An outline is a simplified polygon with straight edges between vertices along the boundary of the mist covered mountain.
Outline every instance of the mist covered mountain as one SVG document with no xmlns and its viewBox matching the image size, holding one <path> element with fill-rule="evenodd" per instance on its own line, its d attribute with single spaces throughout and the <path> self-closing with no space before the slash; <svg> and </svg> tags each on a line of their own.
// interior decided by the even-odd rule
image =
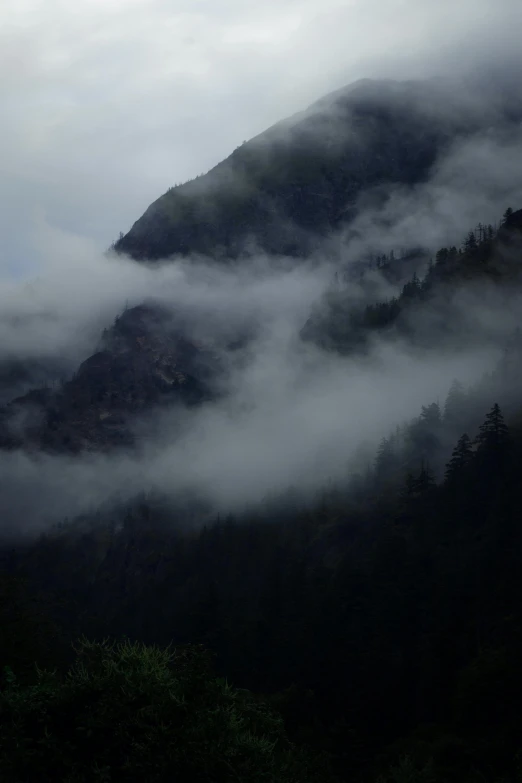
<svg viewBox="0 0 522 783">
<path fill-rule="evenodd" d="M 426 182 L 434 165 L 458 143 L 484 133 L 510 134 L 522 119 L 521 97 L 477 84 L 459 85 L 434 80 L 402 82 L 362 80 L 319 100 L 303 112 L 281 122 L 241 146 L 208 173 L 182 185 L 175 186 L 153 203 L 125 236 L 116 241 L 116 250 L 141 259 L 158 259 L 177 254 L 198 253 L 226 259 L 256 248 L 273 254 L 306 255 L 321 247 L 321 242 L 333 232 L 343 229 L 364 209 L 387 201 L 390 186 L 411 186 Z"/>
<path fill-rule="evenodd" d="M 509 226 L 499 229 L 498 217 L 505 205 L 499 198 L 518 193 L 516 173 L 509 164 L 518 139 L 522 104 L 512 84 L 502 92 L 498 85 L 457 84 L 441 80 L 403 82 L 362 80 L 322 98 L 303 112 L 281 122 L 239 148 L 206 175 L 171 189 L 156 201 L 115 246 L 117 257 L 127 253 L 141 262 L 187 254 L 191 265 L 196 253 L 232 264 L 231 277 L 222 282 L 230 292 L 238 255 L 250 259 L 242 274 L 259 265 L 259 253 L 287 259 L 262 261 L 274 281 L 292 267 L 292 258 L 299 255 L 315 281 L 316 290 L 295 321 L 290 303 L 276 316 L 291 321 L 296 340 L 349 355 L 365 347 L 378 331 L 391 340 L 402 339 L 419 345 L 467 347 L 490 340 L 476 325 L 477 302 L 464 309 L 458 301 L 464 291 L 481 299 L 486 282 L 492 310 L 500 304 L 494 293 L 495 283 L 518 285 L 518 268 L 509 249 Z M 200 403 L 212 398 L 224 368 L 243 354 L 245 364 L 272 316 L 268 299 L 259 312 L 241 312 L 241 281 L 235 300 L 220 313 L 221 304 L 196 304 L 197 285 L 186 288 L 192 303 L 170 300 L 165 286 L 152 292 L 132 290 L 135 304 L 116 319 L 97 346 L 91 341 L 91 354 L 74 360 L 74 349 L 68 351 L 68 370 L 56 371 L 59 358 L 36 362 L 23 362 L 22 387 L 9 369 L 5 374 L 1 443 L 8 448 L 24 447 L 73 451 L 131 445 L 136 422 L 166 404 Z M 465 219 L 482 214 L 495 216 L 495 224 L 485 223 L 472 231 L 478 247 L 437 246 L 438 236 L 461 240 L 470 227 Z M 32 376 L 46 380 L 42 388 L 29 382 Z M 474 189 L 472 180 L 483 177 L 482 188 Z M 454 203 L 452 223 L 444 212 Z M 256 272 L 248 285 L 256 286 Z"/>
<path fill-rule="evenodd" d="M 520 762 L 521 628 L 522 296 L 522 99 L 515 84 L 505 93 L 495 85 L 363 80 L 330 95 L 243 145 L 207 174 L 162 195 L 106 255 L 70 271 L 69 258 L 19 305 L 20 315 L 5 314 L 0 432 L 0 667 L 0 763 L 15 783 L 79 774 L 81 780 L 267 780 L 283 783 L 414 783 L 516 783 Z M 69 676 L 71 641 L 86 633 L 90 639 L 126 638 L 121 647 L 82 641 Z M 210 650 L 217 675 L 264 696 L 260 698 L 216 680 L 200 644 Z M 33 672 L 35 659 L 59 673 Z M 155 648 L 174 644 L 173 658 Z"/>
</svg>

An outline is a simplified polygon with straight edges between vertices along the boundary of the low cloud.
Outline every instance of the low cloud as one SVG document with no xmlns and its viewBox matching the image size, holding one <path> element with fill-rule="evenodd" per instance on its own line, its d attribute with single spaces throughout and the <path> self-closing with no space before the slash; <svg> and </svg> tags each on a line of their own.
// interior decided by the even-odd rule
<svg viewBox="0 0 522 783">
<path fill-rule="evenodd" d="M 183 496 L 196 497 L 217 512 L 238 511 L 294 488 L 305 501 L 331 480 L 338 482 L 349 477 L 351 459 L 362 444 L 375 441 L 420 410 L 421 405 L 437 399 L 443 401 L 452 379 L 457 376 L 465 382 L 474 382 L 491 363 L 492 353 L 479 350 L 449 357 L 432 357 L 424 363 L 400 348 L 384 348 L 362 366 L 358 362 L 313 355 L 298 358 L 271 340 L 242 374 L 233 393 L 221 403 L 208 404 L 196 413 L 184 411 L 183 430 L 179 434 L 179 412 L 163 414 L 151 431 L 162 433 L 156 440 L 144 440 L 138 455 L 86 455 L 74 457 L 5 453 L 0 456 L 1 473 L 0 493 L 4 531 L 32 532 L 63 519 L 92 512 L 107 504 L 131 500 L 136 494 L 155 490 L 174 501 Z"/>
<path fill-rule="evenodd" d="M 522 205 L 522 129 L 515 127 L 508 133 L 492 130 L 453 143 L 450 148 L 437 162 L 428 182 L 410 188 L 396 183 L 377 190 L 379 206 L 365 209 L 339 238 L 341 245 L 350 258 L 355 259 L 370 252 L 379 253 L 400 249 L 420 247 L 434 254 L 441 246 L 462 245 L 464 231 L 474 229 L 479 222 L 497 226 L 504 210 L 510 206 L 516 209 Z M 362 197 L 367 200 L 370 194 L 366 193 Z"/>
<path fill-rule="evenodd" d="M 152 270 L 121 259 L 113 259 L 120 286 L 119 296 L 146 290 L 177 314 L 183 309 L 187 329 L 196 329 L 199 338 L 218 344 L 231 325 L 255 325 L 255 337 L 230 363 L 223 396 L 196 409 L 151 412 L 143 422 L 135 422 L 141 438 L 136 452 L 66 456 L 12 452 L 0 454 L 0 500 L 4 531 L 35 532 L 52 523 L 132 499 L 136 493 L 155 491 L 175 501 L 182 497 L 196 497 L 214 511 L 237 511 L 294 488 L 305 501 L 329 481 L 341 481 L 349 476 L 354 456 L 362 444 L 374 445 L 388 431 L 418 413 L 422 405 L 437 400 L 442 403 L 454 377 L 469 385 L 489 369 L 498 353 L 498 344 L 462 347 L 458 344 L 429 352 L 412 348 L 406 342 L 375 340 L 365 357 L 340 357 L 299 341 L 299 329 L 330 279 L 330 267 L 293 267 L 281 260 L 275 269 L 259 259 L 256 265 L 236 272 L 199 263 L 180 262 Z M 507 333 L 513 324 L 492 298 L 490 310 L 483 298 L 468 304 L 470 318 L 475 314 L 488 329 L 488 318 L 503 318 Z M 90 289 L 84 280 L 81 291 L 95 297 L 99 280 L 95 275 Z M 107 292 L 106 308 L 115 304 Z M 100 261 L 100 270 L 112 267 Z"/>
</svg>

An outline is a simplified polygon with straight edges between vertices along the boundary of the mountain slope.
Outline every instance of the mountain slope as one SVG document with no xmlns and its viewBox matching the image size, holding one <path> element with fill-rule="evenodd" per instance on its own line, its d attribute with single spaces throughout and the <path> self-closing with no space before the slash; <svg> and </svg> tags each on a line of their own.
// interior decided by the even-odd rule
<svg viewBox="0 0 522 783">
<path fill-rule="evenodd" d="M 497 103 L 492 99 L 477 101 L 473 94 L 439 82 L 404 82 L 363 80 L 323 98 L 303 112 L 279 123 L 235 150 L 229 157 L 203 176 L 169 190 L 152 204 L 126 235 L 115 244 L 116 251 L 128 254 L 137 259 L 159 259 L 175 254 L 201 253 L 223 258 L 236 257 L 251 245 L 273 254 L 301 255 L 312 251 L 320 237 L 345 224 L 356 214 L 358 197 L 366 190 L 391 183 L 415 184 L 423 180 L 440 154 L 460 136 L 468 136 L 482 129 L 508 124 L 522 116 L 516 102 Z"/>
<path fill-rule="evenodd" d="M 427 268 L 425 275 L 418 276 L 418 269 L 414 268 L 412 276 L 403 282 L 402 290 L 388 300 L 361 301 L 353 298 L 352 283 L 350 277 L 327 292 L 300 332 L 302 338 L 343 354 L 349 354 L 356 350 L 367 350 L 369 342 L 377 333 L 390 339 L 406 338 L 410 344 L 451 348 L 456 343 L 460 346 L 499 341 L 499 332 L 491 329 L 491 324 L 481 322 L 482 314 L 495 302 L 499 312 L 504 311 L 509 322 L 508 312 L 518 312 L 518 301 L 522 280 L 520 253 L 522 245 L 522 209 L 515 212 L 508 210 L 499 228 L 480 224 L 479 230 L 469 232 L 462 248 L 441 248 Z M 396 265 L 400 267 L 403 258 L 377 266 L 380 274 L 389 276 Z"/>
<path fill-rule="evenodd" d="M 74 452 L 133 446 L 135 424 L 158 406 L 196 405 L 216 397 L 217 387 L 235 349 L 247 347 L 255 334 L 232 326 L 220 343 L 203 314 L 199 332 L 207 334 L 203 341 L 193 338 L 191 327 L 164 306 L 152 302 L 126 310 L 104 334 L 97 351 L 82 363 L 72 378 L 59 389 L 37 387 L 0 408 L 0 448 L 24 448 Z M 470 231 L 464 249 L 441 248 L 423 277 L 418 278 L 414 259 L 393 258 L 378 266 L 378 276 L 391 282 L 396 274 L 399 282 L 411 262 L 414 273 L 391 300 L 379 301 L 379 288 L 371 262 L 359 268 L 361 278 L 354 298 L 351 276 L 327 290 L 300 330 L 301 340 L 344 355 L 367 352 L 376 335 L 392 341 L 400 337 L 411 347 L 461 349 L 481 343 L 496 345 L 517 326 L 507 314 L 516 314 L 522 279 L 520 264 L 522 213 L 522 209 L 509 215 L 498 229 L 483 225 L 479 236 Z M 505 312 L 504 336 L 481 322 L 482 298 L 486 295 L 492 308 L 496 301 L 496 313 Z M 365 284 L 365 298 L 359 298 Z"/>
<path fill-rule="evenodd" d="M 14 400 L 0 412 L 0 446 L 6 448 L 29 446 L 51 450 L 76 452 L 82 449 L 101 449 L 118 446 L 128 446 L 133 444 L 132 426 L 136 419 L 158 406 L 178 403 L 191 406 L 213 396 L 212 385 L 220 371 L 215 355 L 203 346 L 187 339 L 172 322 L 172 316 L 157 306 L 141 305 L 125 311 L 104 334 L 98 351 L 81 364 L 72 379 L 56 391 L 46 388 L 36 389 Z"/>
<path fill-rule="evenodd" d="M 242 252 L 250 239 L 270 253 L 305 254 L 355 214 L 357 199 L 365 189 L 398 182 L 412 184 L 427 176 L 434 161 L 459 136 L 466 136 L 486 127 L 509 125 L 521 114 L 516 101 L 475 100 L 473 93 L 464 94 L 440 82 L 404 82 L 364 80 L 325 97 L 305 111 L 283 121 L 247 143 L 203 177 L 173 189 L 156 201 L 115 248 L 141 259 L 161 258 L 174 253 L 200 252 L 230 258 Z M 176 402 L 194 404 L 213 396 L 212 385 L 221 370 L 214 350 L 197 344 L 170 315 L 150 304 L 127 311 L 110 329 L 98 351 L 81 365 L 74 377 L 59 389 L 35 388 L 0 410 L 0 448 L 27 447 L 74 451 L 131 445 L 133 423 L 156 406 Z M 492 243 L 484 242 L 479 250 L 457 257 L 442 256 L 422 292 L 415 274 L 398 299 L 382 303 L 369 290 L 357 313 L 352 309 L 350 287 L 334 291 L 321 311 L 311 314 L 300 336 L 345 354 L 365 345 L 375 330 L 398 329 L 410 340 L 412 315 L 418 333 L 427 299 L 433 300 L 445 284 L 455 290 L 470 277 L 483 277 L 490 269 L 487 258 L 497 263 L 506 238 L 501 235 Z M 379 275 L 393 285 L 400 284 L 406 270 L 424 261 L 412 255 L 379 268 Z M 429 320 L 429 343 L 438 342 L 445 334 Z M 456 319 L 443 317 L 443 326 L 465 336 Z M 230 335 L 231 343 L 245 335 Z M 362 261 L 361 274 L 365 276 L 366 261 Z"/>
</svg>

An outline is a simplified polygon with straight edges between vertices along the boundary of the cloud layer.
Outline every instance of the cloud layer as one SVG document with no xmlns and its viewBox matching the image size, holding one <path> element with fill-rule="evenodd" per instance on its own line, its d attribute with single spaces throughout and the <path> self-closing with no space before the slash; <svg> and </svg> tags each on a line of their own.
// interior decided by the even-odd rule
<svg viewBox="0 0 522 783">
<path fill-rule="evenodd" d="M 56 320 L 40 348 L 44 351 L 60 339 L 66 324 L 91 323 L 89 306 L 114 308 L 116 294 L 150 294 L 188 321 L 188 331 L 219 348 L 225 336 L 241 325 L 254 326 L 255 339 L 230 362 L 224 397 L 195 410 L 152 412 L 145 421 L 135 423 L 141 438 L 138 453 L 104 455 L 86 454 L 74 457 L 14 452 L 0 454 L 0 511 L 4 530 L 34 531 L 63 518 L 87 513 L 104 504 L 130 500 L 136 493 L 156 490 L 175 500 L 188 495 L 224 512 L 239 510 L 295 487 L 304 499 L 331 480 L 342 481 L 350 474 L 350 462 L 363 443 L 370 444 L 369 456 L 384 433 L 418 413 L 421 405 L 437 400 L 442 403 L 454 377 L 471 384 L 490 368 L 497 351 L 494 345 L 457 346 L 426 352 L 411 349 L 406 343 L 376 341 L 366 356 L 342 358 L 299 341 L 298 331 L 329 282 L 331 270 L 327 265 L 273 267 L 264 258 L 238 272 L 201 263 L 175 263 L 151 270 L 117 258 L 109 280 L 110 263 L 100 261 L 98 278 L 92 260 L 77 292 L 64 288 L 66 306 L 55 310 Z M 464 302 L 467 317 L 488 329 L 491 318 L 498 332 L 500 320 L 510 332 L 513 317 L 493 298 L 488 302 L 486 288 Z M 78 333 L 66 328 L 63 349 L 72 348 Z M 39 295 L 56 295 L 51 277 Z M 35 321 L 16 337 L 29 340 Z M 43 322 L 33 335 L 33 351 L 38 330 L 44 335 Z M 105 299 L 96 293 L 105 290 Z"/>
</svg>

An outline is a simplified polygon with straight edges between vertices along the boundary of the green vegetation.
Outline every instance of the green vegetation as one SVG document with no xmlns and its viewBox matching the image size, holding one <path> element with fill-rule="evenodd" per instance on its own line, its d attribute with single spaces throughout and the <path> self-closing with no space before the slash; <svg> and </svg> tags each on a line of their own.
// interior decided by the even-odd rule
<svg viewBox="0 0 522 783">
<path fill-rule="evenodd" d="M 313 780 L 304 753 L 298 753 L 286 737 L 281 718 L 262 702 L 246 691 L 236 689 L 211 674 L 208 654 L 196 647 L 180 649 L 161 649 L 127 641 L 120 643 L 93 643 L 83 639 L 76 648 L 76 659 L 65 675 L 38 669 L 33 684 L 20 684 L 10 668 L 5 669 L 3 686 L 0 692 L 0 775 L 4 783 L 57 782 L 78 783 L 96 781 L 216 781 L 245 781 L 273 783 L 299 783 Z"/>
<path fill-rule="evenodd" d="M 5 553 L 1 608 L 0 664 L 5 668 L 0 698 L 1 774 L 5 781 L 86 780 L 329 780 L 434 783 L 513 782 L 519 780 L 522 628 L 522 529 L 520 525 L 522 434 L 516 422 L 508 428 L 499 405 L 493 404 L 473 438 L 459 437 L 441 480 L 443 443 L 465 417 L 468 425 L 487 388 L 482 384 L 466 392 L 455 383 L 442 410 L 432 403 L 399 436 L 394 432 L 380 445 L 374 466 L 363 476 L 353 477 L 349 489 L 327 492 L 309 512 L 260 513 L 257 519 L 222 520 L 196 533 L 176 531 L 165 507 L 146 499 L 108 524 L 98 517 L 89 528 L 65 527 L 24 548 Z M 71 661 L 69 642 L 83 632 L 94 638 L 127 636 L 142 643 L 80 643 Z M 495 386 L 517 362 L 503 360 L 487 384 L 488 394 Z M 56 663 L 59 672 L 34 671 L 30 659 Z M 216 676 L 200 647 L 183 647 L 190 641 L 214 652 Z M 265 697 L 233 689 L 220 676 Z"/>
</svg>

